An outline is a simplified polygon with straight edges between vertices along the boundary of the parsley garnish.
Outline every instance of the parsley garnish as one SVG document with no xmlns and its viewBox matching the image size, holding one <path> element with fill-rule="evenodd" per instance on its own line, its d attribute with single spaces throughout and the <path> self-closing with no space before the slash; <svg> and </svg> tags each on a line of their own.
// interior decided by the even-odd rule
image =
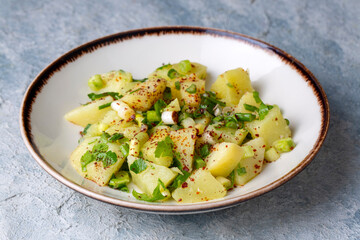
<svg viewBox="0 0 360 240">
<path fill-rule="evenodd" d="M 173 144 L 174 144 L 172 140 L 169 136 L 165 136 L 167 137 L 162 141 L 159 141 L 156 148 L 155 152 L 155 156 L 156 158 L 170 156 L 168 157 L 173 157 L 174 153 L 173 152 Z"/>
<path fill-rule="evenodd" d="M 88 151 L 81 157 L 80 164 L 81 162 L 82 171 L 85 172 L 87 171 L 86 166 L 90 163 L 95 160 L 94 156 L 92 155 L 90 151 Z"/>
<path fill-rule="evenodd" d="M 129 144 L 127 143 L 125 143 L 120 146 L 120 150 L 124 156 L 125 157 L 127 157 L 129 154 Z"/>
<path fill-rule="evenodd" d="M 228 190 L 234 188 L 235 176 L 235 172 L 234 171 L 236 170 L 234 170 L 229 174 L 228 178 L 231 182 L 231 185 L 226 189 Z"/>
<path fill-rule="evenodd" d="M 137 174 L 143 171 L 147 168 L 147 163 L 141 158 L 139 158 L 135 160 L 130 166 L 130 170 Z"/>
<path fill-rule="evenodd" d="M 158 184 L 156 188 L 154 190 L 152 194 L 152 196 L 150 196 L 144 193 L 138 193 L 137 191 L 133 190 L 132 194 L 136 199 L 145 201 L 150 202 L 154 202 L 160 200 L 161 200 L 167 197 L 168 196 L 164 196 L 161 192 L 162 192 L 161 190 L 165 191 L 166 189 L 166 188 L 163 182 L 159 179 L 158 180 Z"/>
<path fill-rule="evenodd" d="M 110 138 L 109 136 L 108 141 L 112 142 L 116 142 L 118 140 L 123 138 L 125 136 L 123 134 L 119 133 L 114 133 Z"/>
<path fill-rule="evenodd" d="M 109 146 L 105 143 L 100 141 L 100 142 L 94 145 L 91 151 L 88 150 L 81 158 L 80 162 L 82 167 L 82 171 L 85 172 L 87 171 L 86 166 L 93 161 L 101 162 L 103 163 L 103 167 L 105 168 L 116 163 L 117 159 L 117 156 L 115 152 L 109 151 L 108 150 Z"/>
<path fill-rule="evenodd" d="M 200 156 L 203 158 L 207 157 L 210 153 L 210 145 L 208 144 L 203 145 L 200 149 Z"/>
</svg>

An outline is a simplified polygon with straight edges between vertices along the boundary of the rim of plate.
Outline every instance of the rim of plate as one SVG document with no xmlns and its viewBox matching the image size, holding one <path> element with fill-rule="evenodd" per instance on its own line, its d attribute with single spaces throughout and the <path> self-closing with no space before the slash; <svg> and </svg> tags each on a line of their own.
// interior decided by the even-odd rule
<svg viewBox="0 0 360 240">
<path fill-rule="evenodd" d="M 313 74 L 300 62 L 294 57 L 282 50 L 272 45 L 260 40 L 239 33 L 212 28 L 185 26 L 164 26 L 162 27 L 157 27 L 137 29 L 118 33 L 99 38 L 81 45 L 60 56 L 41 71 L 30 84 L 24 96 L 20 110 L 20 128 L 22 137 L 25 144 L 31 154 L 36 161 L 43 169 L 60 182 L 74 190 L 92 198 L 108 203 L 136 210 L 153 213 L 176 214 L 196 213 L 212 211 L 223 209 L 234 206 L 244 201 L 254 198 L 270 191 L 282 185 L 294 177 L 304 169 L 313 159 L 319 150 L 325 139 L 329 127 L 330 115 L 329 105 L 327 97 L 320 84 Z M 145 36 L 156 35 L 160 35 L 176 34 L 209 35 L 215 37 L 229 38 L 243 42 L 262 49 L 272 54 L 278 55 L 285 63 L 289 65 L 299 73 L 312 89 L 318 101 L 321 111 L 321 128 L 316 142 L 311 150 L 305 158 L 293 169 L 281 178 L 261 188 L 242 195 L 220 200 L 190 204 L 169 205 L 165 203 L 155 204 L 132 202 L 111 197 L 86 189 L 63 176 L 52 167 L 41 154 L 34 141 L 31 129 L 31 118 L 32 104 L 35 103 L 37 95 L 41 92 L 42 88 L 56 71 L 60 71 L 62 67 L 76 60 L 83 55 L 94 51 L 99 48 L 124 41 Z"/>
</svg>

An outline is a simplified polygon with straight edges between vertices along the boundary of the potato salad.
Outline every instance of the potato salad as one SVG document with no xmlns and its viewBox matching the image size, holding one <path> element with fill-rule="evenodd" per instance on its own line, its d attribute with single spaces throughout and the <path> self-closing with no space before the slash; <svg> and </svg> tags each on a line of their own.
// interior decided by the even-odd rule
<svg viewBox="0 0 360 240">
<path fill-rule="evenodd" d="M 178 63 L 162 65 L 143 79 L 134 79 L 131 73 L 121 70 L 95 75 L 88 80 L 88 85 L 91 91 L 88 102 L 72 110 L 65 115 L 65 119 L 72 123 L 83 127 L 78 147 L 73 151 L 70 157 L 71 164 L 81 176 L 92 181 L 101 186 L 107 186 L 117 190 L 127 192 L 139 200 L 151 202 L 173 199 L 179 203 L 190 203 L 206 201 L 222 198 L 234 188 L 243 186 L 260 173 L 264 164 L 276 161 L 282 153 L 291 151 L 295 147 L 289 126 L 289 120 L 283 117 L 279 107 L 263 102 L 259 94 L 252 86 L 248 72 L 241 68 L 229 70 L 218 76 L 209 91 L 205 90 L 207 71 L 206 66 L 188 60 L 184 60 Z"/>
</svg>

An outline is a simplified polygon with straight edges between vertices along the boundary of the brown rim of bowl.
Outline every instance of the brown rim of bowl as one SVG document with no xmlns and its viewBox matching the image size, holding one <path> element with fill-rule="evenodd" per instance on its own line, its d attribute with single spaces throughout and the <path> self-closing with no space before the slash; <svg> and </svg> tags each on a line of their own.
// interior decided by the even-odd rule
<svg viewBox="0 0 360 240">
<path fill-rule="evenodd" d="M 297 175 L 300 172 L 311 162 L 322 145 L 328 131 L 330 116 L 328 100 L 319 82 L 314 76 L 305 66 L 292 56 L 284 51 L 278 48 L 260 40 L 238 33 L 222 30 L 210 28 L 183 26 L 167 26 L 161 27 L 138 29 L 114 34 L 91 41 L 69 51 L 55 60 L 39 73 L 29 86 L 24 96 L 20 111 L 20 124 L 21 134 L 26 146 L 39 165 L 47 172 L 63 184 L 89 197 L 108 203 L 136 210 L 153 213 L 174 214 L 198 213 L 218 210 L 230 207 L 268 192 L 280 186 Z M 59 71 L 62 67 L 75 60 L 82 55 L 93 51 L 101 47 L 135 38 L 151 35 L 167 35 L 169 34 L 189 34 L 206 35 L 229 38 L 244 42 L 260 48 L 270 53 L 276 54 L 284 61 L 299 72 L 310 86 L 316 96 L 321 109 L 322 120 L 321 121 L 321 128 L 317 140 L 309 154 L 293 169 L 283 177 L 261 188 L 246 194 L 218 201 L 214 201 L 191 204 L 178 205 L 156 204 L 139 203 L 122 200 L 100 194 L 84 188 L 61 175 L 44 159 L 34 142 L 31 130 L 31 117 L 32 105 L 35 101 L 38 93 L 51 77 L 54 72 Z"/>
</svg>

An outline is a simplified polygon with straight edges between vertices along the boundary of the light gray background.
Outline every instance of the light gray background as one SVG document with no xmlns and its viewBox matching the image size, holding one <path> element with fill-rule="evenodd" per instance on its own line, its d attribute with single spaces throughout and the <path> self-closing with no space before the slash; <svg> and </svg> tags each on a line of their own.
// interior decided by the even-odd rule
<svg viewBox="0 0 360 240">
<path fill-rule="evenodd" d="M 172 1 L 153 0 L 149 1 L 73 1 L 32 0 L 24 1 L 0 0 L 0 239 L 181 239 L 360 239 L 360 176 L 359 172 L 360 98 L 360 1 L 313 0 L 283 1 L 248 0 Z M 64 186 L 41 169 L 32 158 L 22 142 L 19 131 L 18 114 L 23 94 L 34 77 L 54 59 L 78 45 L 102 36 L 126 30 L 163 25 L 192 25 L 219 28 L 239 32 L 268 42 L 290 53 L 306 65 L 317 77 L 328 96 L 331 109 L 331 121 L 329 133 L 321 150 L 313 162 L 305 170 L 292 180 L 276 190 L 227 210 L 200 215 L 170 216 L 143 214 L 107 204 L 88 198 Z"/>
</svg>

